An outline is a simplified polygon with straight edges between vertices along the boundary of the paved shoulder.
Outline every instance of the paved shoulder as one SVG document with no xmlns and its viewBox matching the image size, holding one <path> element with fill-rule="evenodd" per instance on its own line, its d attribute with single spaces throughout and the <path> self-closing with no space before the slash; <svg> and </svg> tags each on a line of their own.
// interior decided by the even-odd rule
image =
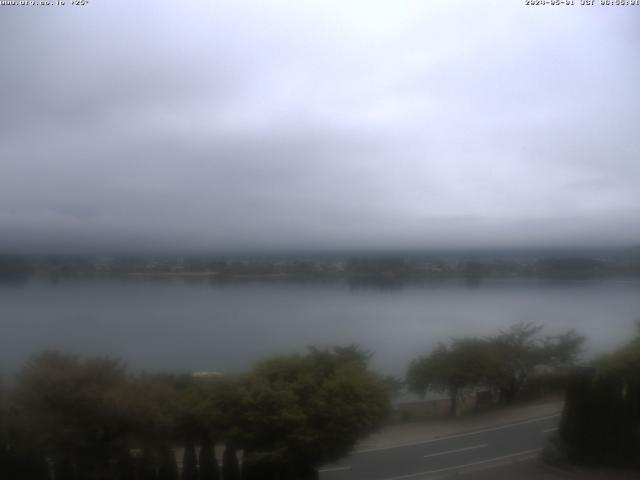
<svg viewBox="0 0 640 480">
<path fill-rule="evenodd" d="M 511 410 L 507 415 L 492 414 L 484 416 L 481 422 L 478 417 L 471 422 L 451 420 L 454 425 L 446 431 L 439 428 L 438 433 L 449 433 L 439 437 L 423 435 L 404 442 L 370 444 L 369 448 L 361 448 L 337 464 L 328 466 L 321 470 L 321 479 L 326 480 L 423 480 L 447 477 L 451 475 L 466 475 L 472 472 L 478 473 L 495 469 L 493 478 L 513 478 L 514 475 L 523 478 L 555 478 L 546 472 L 537 468 L 536 459 L 550 433 L 556 429 L 559 418 L 560 403 L 552 407 L 548 404 L 542 409 L 539 405 L 535 412 L 548 414 L 527 419 Z M 510 423 L 498 422 L 509 418 L 519 420 Z M 522 469 L 532 475 L 516 475 Z M 472 430 L 473 424 L 481 427 Z M 534 411 L 529 409 L 529 416 Z"/>
<path fill-rule="evenodd" d="M 512 407 L 502 408 L 480 413 L 467 415 L 457 418 L 443 418 L 420 422 L 415 422 L 388 426 L 363 441 L 357 446 L 356 451 L 364 451 L 408 444 L 440 438 L 457 434 L 525 421 L 531 419 L 560 414 L 564 401 L 555 399 L 551 401 L 530 403 Z"/>
</svg>

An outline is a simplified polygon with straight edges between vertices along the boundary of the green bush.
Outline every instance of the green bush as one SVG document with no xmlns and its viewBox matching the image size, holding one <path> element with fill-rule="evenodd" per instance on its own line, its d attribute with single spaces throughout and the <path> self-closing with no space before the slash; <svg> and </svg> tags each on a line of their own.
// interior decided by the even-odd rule
<svg viewBox="0 0 640 480">
<path fill-rule="evenodd" d="M 560 426 L 560 435 L 566 447 L 568 456 L 572 461 L 583 464 L 609 466 L 640 466 L 640 339 L 635 339 L 631 343 L 615 352 L 598 360 L 594 368 L 575 371 L 571 377 L 566 394 L 565 408 Z"/>
</svg>

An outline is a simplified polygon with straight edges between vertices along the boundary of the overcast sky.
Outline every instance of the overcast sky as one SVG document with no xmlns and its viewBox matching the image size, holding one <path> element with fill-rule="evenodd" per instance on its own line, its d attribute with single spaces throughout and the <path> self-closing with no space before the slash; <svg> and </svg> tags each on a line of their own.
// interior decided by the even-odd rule
<svg viewBox="0 0 640 480">
<path fill-rule="evenodd" d="M 0 7 L 0 250 L 22 252 L 145 250 L 216 251 L 242 248 L 430 248 L 484 246 L 615 245 L 640 244 L 640 7 L 526 7 L 523 1 L 279 1 L 91 0 L 86 7 Z"/>
</svg>

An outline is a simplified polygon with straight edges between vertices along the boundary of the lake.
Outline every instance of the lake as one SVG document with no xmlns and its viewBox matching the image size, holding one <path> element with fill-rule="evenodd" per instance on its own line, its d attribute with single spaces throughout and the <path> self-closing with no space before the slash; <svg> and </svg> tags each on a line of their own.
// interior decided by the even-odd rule
<svg viewBox="0 0 640 480">
<path fill-rule="evenodd" d="M 634 331 L 634 321 L 640 318 L 640 282 L 636 280 L 613 280 L 552 284 L 529 280 L 486 281 L 479 285 L 470 286 L 462 282 L 405 285 L 394 289 L 354 288 L 345 283 L 212 283 L 199 280 L 111 279 L 68 279 L 55 282 L 33 279 L 21 284 L 0 284 L 0 372 L 13 372 L 33 353 L 45 349 L 59 349 L 80 354 L 115 356 L 121 358 L 134 370 L 212 371 L 236 372 L 248 369 L 256 361 L 271 354 L 296 351 L 312 345 L 357 343 L 375 353 L 371 364 L 384 373 L 402 375 L 411 359 L 450 337 L 469 335 L 490 335 L 518 321 L 542 322 L 548 335 L 572 328 L 589 337 L 586 347 L 589 355 L 611 348 L 626 340 Z"/>
</svg>

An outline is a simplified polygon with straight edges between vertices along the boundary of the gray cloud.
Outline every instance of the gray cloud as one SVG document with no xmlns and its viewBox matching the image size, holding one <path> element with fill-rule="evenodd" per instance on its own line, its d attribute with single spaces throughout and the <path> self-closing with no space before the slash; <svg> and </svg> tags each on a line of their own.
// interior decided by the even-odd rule
<svg viewBox="0 0 640 480">
<path fill-rule="evenodd" d="M 640 9 L 631 8 L 533 8 L 501 2 L 434 4 L 422 2 L 231 2 L 126 2 L 117 0 L 76 8 L 1 7 L 0 40 L 3 44 L 0 106 L 0 249 L 34 251 L 137 249 L 223 250 L 233 248 L 417 247 L 635 243 L 640 237 L 638 102 Z"/>
</svg>

